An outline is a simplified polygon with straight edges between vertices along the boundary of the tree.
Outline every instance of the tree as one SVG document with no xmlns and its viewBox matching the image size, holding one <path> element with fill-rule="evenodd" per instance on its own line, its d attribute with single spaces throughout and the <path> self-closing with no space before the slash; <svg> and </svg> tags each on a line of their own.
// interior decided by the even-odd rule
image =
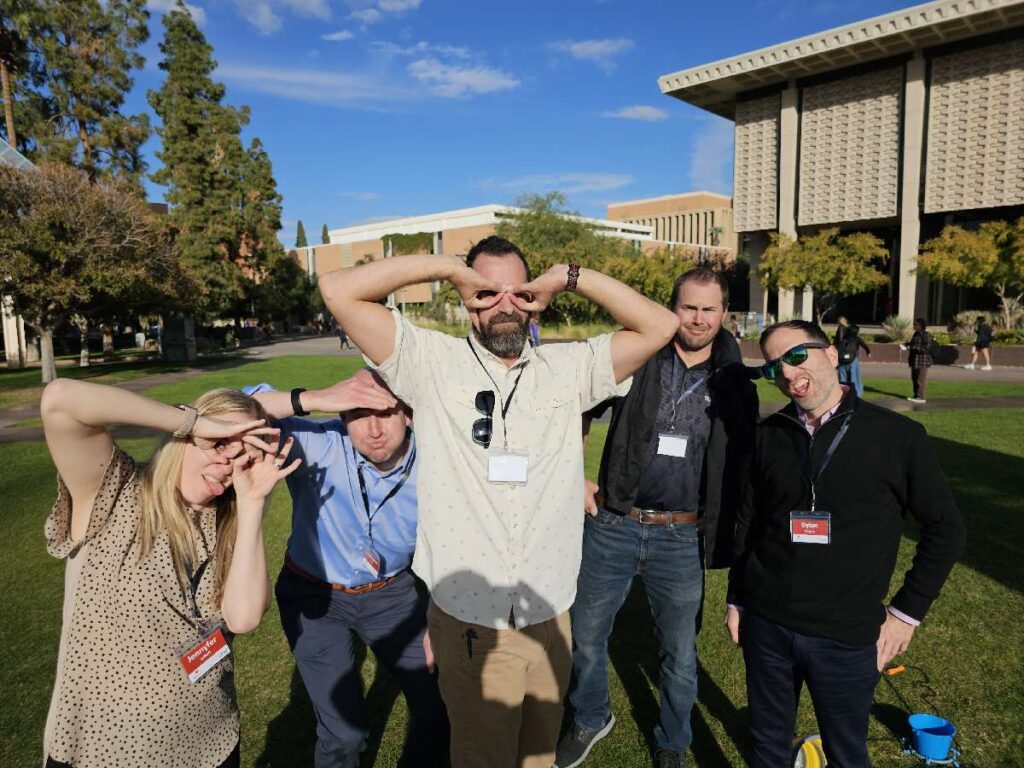
<svg viewBox="0 0 1024 768">
<path fill-rule="evenodd" d="M 142 67 L 145 59 L 136 51 L 148 38 L 148 14 L 145 0 L 80 0 L 70 3 L 54 0 L 20 1 L 16 3 L 33 11 L 21 16 L 24 39 L 20 86 L 26 102 L 19 131 L 20 146 L 34 162 L 61 162 L 78 167 L 94 179 L 107 174 L 139 183 L 144 167 L 140 148 L 150 133 L 146 114 L 124 115 L 121 110 L 134 82 L 131 72 Z"/>
<path fill-rule="evenodd" d="M 234 312 L 239 302 L 245 298 L 245 277 L 239 265 L 242 244 L 240 221 L 244 218 L 240 176 L 251 160 L 241 143 L 240 130 L 248 121 L 248 111 L 223 104 L 225 87 L 211 78 L 216 65 L 211 48 L 182 3 L 163 17 L 165 36 L 159 47 L 164 57 L 158 66 L 167 74 L 160 90 L 148 92 L 148 101 L 162 122 L 157 131 L 163 145 L 156 155 L 164 166 L 150 176 L 154 182 L 167 187 L 164 197 L 170 207 L 169 218 L 183 262 L 202 286 L 193 309 L 200 318 L 208 320 Z"/>
<path fill-rule="evenodd" d="M 975 231 L 952 225 L 945 227 L 939 236 L 924 243 L 918 261 L 918 270 L 932 277 L 958 287 L 988 288 L 998 296 L 1001 302 L 1004 326 L 1012 329 L 1014 313 L 1024 299 L 1024 216 L 1014 222 L 997 221 L 982 223 Z"/>
<path fill-rule="evenodd" d="M 321 236 L 322 244 L 330 244 L 330 239 L 329 232 L 326 223 L 323 224 L 322 232 Z"/>
<path fill-rule="evenodd" d="M 41 339 L 43 383 L 55 378 L 52 332 L 59 324 L 77 315 L 93 320 L 117 306 L 141 309 L 158 304 L 170 304 L 183 297 L 191 286 L 176 262 L 168 233 L 128 182 L 111 180 L 91 183 L 84 173 L 59 163 L 28 170 L 0 167 L 0 285 L 13 302 L 15 312 L 22 314 Z"/>
<path fill-rule="evenodd" d="M 772 233 L 770 246 L 766 249 L 758 268 L 759 280 L 764 288 L 792 290 L 810 288 L 814 291 L 816 315 L 819 324 L 834 310 L 840 299 L 886 285 L 890 278 L 875 267 L 877 263 L 886 264 L 890 255 L 880 239 L 869 233 L 859 232 L 843 236 L 837 228 L 826 228 L 795 241 L 778 233 Z"/>
<path fill-rule="evenodd" d="M 295 247 L 304 248 L 308 246 L 307 240 L 303 224 L 301 219 L 297 221 L 296 240 Z"/>
</svg>

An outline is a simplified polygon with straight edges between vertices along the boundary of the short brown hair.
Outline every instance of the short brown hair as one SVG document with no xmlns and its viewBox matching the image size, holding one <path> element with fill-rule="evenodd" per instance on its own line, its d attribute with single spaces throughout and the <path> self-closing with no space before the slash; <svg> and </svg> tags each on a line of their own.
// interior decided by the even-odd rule
<svg viewBox="0 0 1024 768">
<path fill-rule="evenodd" d="M 760 336 L 759 343 L 763 354 L 767 341 L 774 332 L 781 329 L 788 329 L 802 331 L 813 341 L 831 345 L 831 342 L 826 334 L 819 325 L 813 322 L 799 319 L 794 319 L 775 323 L 765 328 Z"/>
<path fill-rule="evenodd" d="M 723 308 L 728 307 L 729 299 L 729 290 L 727 282 L 722 274 L 706 266 L 697 266 L 680 275 L 674 283 L 668 308 L 674 310 L 676 306 L 681 288 L 684 283 L 692 281 L 701 284 L 715 283 L 721 288 Z"/>
</svg>

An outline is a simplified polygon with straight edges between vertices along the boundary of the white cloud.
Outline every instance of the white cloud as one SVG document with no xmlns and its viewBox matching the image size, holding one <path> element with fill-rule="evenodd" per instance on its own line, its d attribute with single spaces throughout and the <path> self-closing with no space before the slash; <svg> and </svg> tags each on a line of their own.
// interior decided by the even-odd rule
<svg viewBox="0 0 1024 768">
<path fill-rule="evenodd" d="M 449 98 L 456 98 L 474 94 L 481 94 L 513 89 L 520 85 L 520 81 L 512 75 L 483 66 L 463 67 L 446 64 L 434 58 L 426 58 L 411 62 L 408 67 L 409 74 L 419 81 L 428 85 L 435 94 Z"/>
<path fill-rule="evenodd" d="M 147 0 L 146 7 L 148 10 L 159 13 L 165 13 L 175 9 L 177 6 L 177 0 Z M 190 3 L 186 3 L 185 8 L 195 23 L 199 26 L 205 25 L 206 19 L 205 10 L 201 7 Z"/>
<path fill-rule="evenodd" d="M 421 4 L 421 0 L 380 0 L 379 5 L 380 9 L 385 12 L 399 13 L 417 9 Z"/>
<path fill-rule="evenodd" d="M 468 59 L 472 57 L 472 53 L 469 48 L 444 44 L 434 44 L 423 41 L 407 46 L 400 45 L 385 41 L 374 41 L 369 45 L 373 50 L 391 56 L 420 56 L 433 54 L 438 56 L 461 59 Z"/>
<path fill-rule="evenodd" d="M 631 185 L 634 180 L 630 175 L 601 172 L 584 172 L 582 173 L 532 174 L 506 180 L 488 179 L 478 183 L 482 188 L 495 187 L 514 192 L 538 192 L 558 190 L 568 195 L 610 191 Z"/>
<path fill-rule="evenodd" d="M 731 194 L 732 184 L 733 143 L 734 139 L 733 122 L 721 118 L 709 117 L 704 119 L 704 127 L 694 139 L 689 172 L 689 179 L 691 188 L 727 194 Z"/>
<path fill-rule="evenodd" d="M 608 74 L 617 67 L 616 57 L 632 49 L 635 45 L 632 39 L 626 38 L 611 38 L 607 39 L 592 39 L 576 41 L 567 40 L 549 44 L 554 51 L 570 54 L 574 59 L 593 62 Z"/>
<path fill-rule="evenodd" d="M 277 9 L 285 9 L 293 12 L 301 16 L 325 20 L 330 18 L 330 8 L 327 0 L 235 0 L 236 8 L 239 14 L 257 29 L 261 34 L 268 35 L 278 31 L 282 25 L 281 16 L 277 13 Z"/>
<path fill-rule="evenodd" d="M 614 111 L 607 111 L 602 113 L 603 117 L 649 122 L 657 122 L 667 119 L 668 113 L 663 109 L 651 106 L 643 105 L 635 105 L 633 106 L 624 107 Z"/>
<path fill-rule="evenodd" d="M 366 25 L 370 25 L 379 22 L 383 17 L 381 12 L 375 8 L 366 8 L 352 12 L 349 17 L 359 21 Z"/>
<path fill-rule="evenodd" d="M 326 41 L 332 41 L 336 42 L 345 41 L 353 39 L 355 35 L 352 31 L 343 29 L 333 33 L 322 35 L 321 38 Z"/>
<path fill-rule="evenodd" d="M 355 192 L 347 191 L 340 193 L 342 197 L 348 198 L 360 201 L 372 201 L 380 199 L 381 195 L 379 193 L 366 191 L 367 192 Z"/>
<path fill-rule="evenodd" d="M 318 70 L 256 66 L 240 64 L 223 64 L 216 69 L 219 77 L 240 87 L 307 103 L 346 106 L 377 106 L 398 101 L 409 101 L 423 97 L 418 91 L 389 83 L 376 76 L 357 73 L 329 72 Z"/>
</svg>

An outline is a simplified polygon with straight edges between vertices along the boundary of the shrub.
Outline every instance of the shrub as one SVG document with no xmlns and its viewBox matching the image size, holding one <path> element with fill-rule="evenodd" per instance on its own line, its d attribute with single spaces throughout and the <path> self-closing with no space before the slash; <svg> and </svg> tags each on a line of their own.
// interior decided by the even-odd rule
<svg viewBox="0 0 1024 768">
<path fill-rule="evenodd" d="M 881 325 L 882 331 L 882 335 L 886 341 L 904 343 L 909 342 L 913 334 L 913 324 L 911 319 L 893 315 L 886 318 Z"/>
</svg>

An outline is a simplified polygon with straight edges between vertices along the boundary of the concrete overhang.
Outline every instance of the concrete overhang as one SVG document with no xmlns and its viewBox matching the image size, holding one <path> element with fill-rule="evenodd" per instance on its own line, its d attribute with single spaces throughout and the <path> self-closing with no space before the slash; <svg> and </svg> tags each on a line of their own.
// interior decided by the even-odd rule
<svg viewBox="0 0 1024 768">
<path fill-rule="evenodd" d="M 723 117 L 734 119 L 736 96 L 743 92 L 784 84 L 789 81 L 960 40 L 1024 25 L 1024 0 L 938 0 L 825 31 L 774 46 L 665 75 L 658 80 L 661 92 Z"/>
</svg>

